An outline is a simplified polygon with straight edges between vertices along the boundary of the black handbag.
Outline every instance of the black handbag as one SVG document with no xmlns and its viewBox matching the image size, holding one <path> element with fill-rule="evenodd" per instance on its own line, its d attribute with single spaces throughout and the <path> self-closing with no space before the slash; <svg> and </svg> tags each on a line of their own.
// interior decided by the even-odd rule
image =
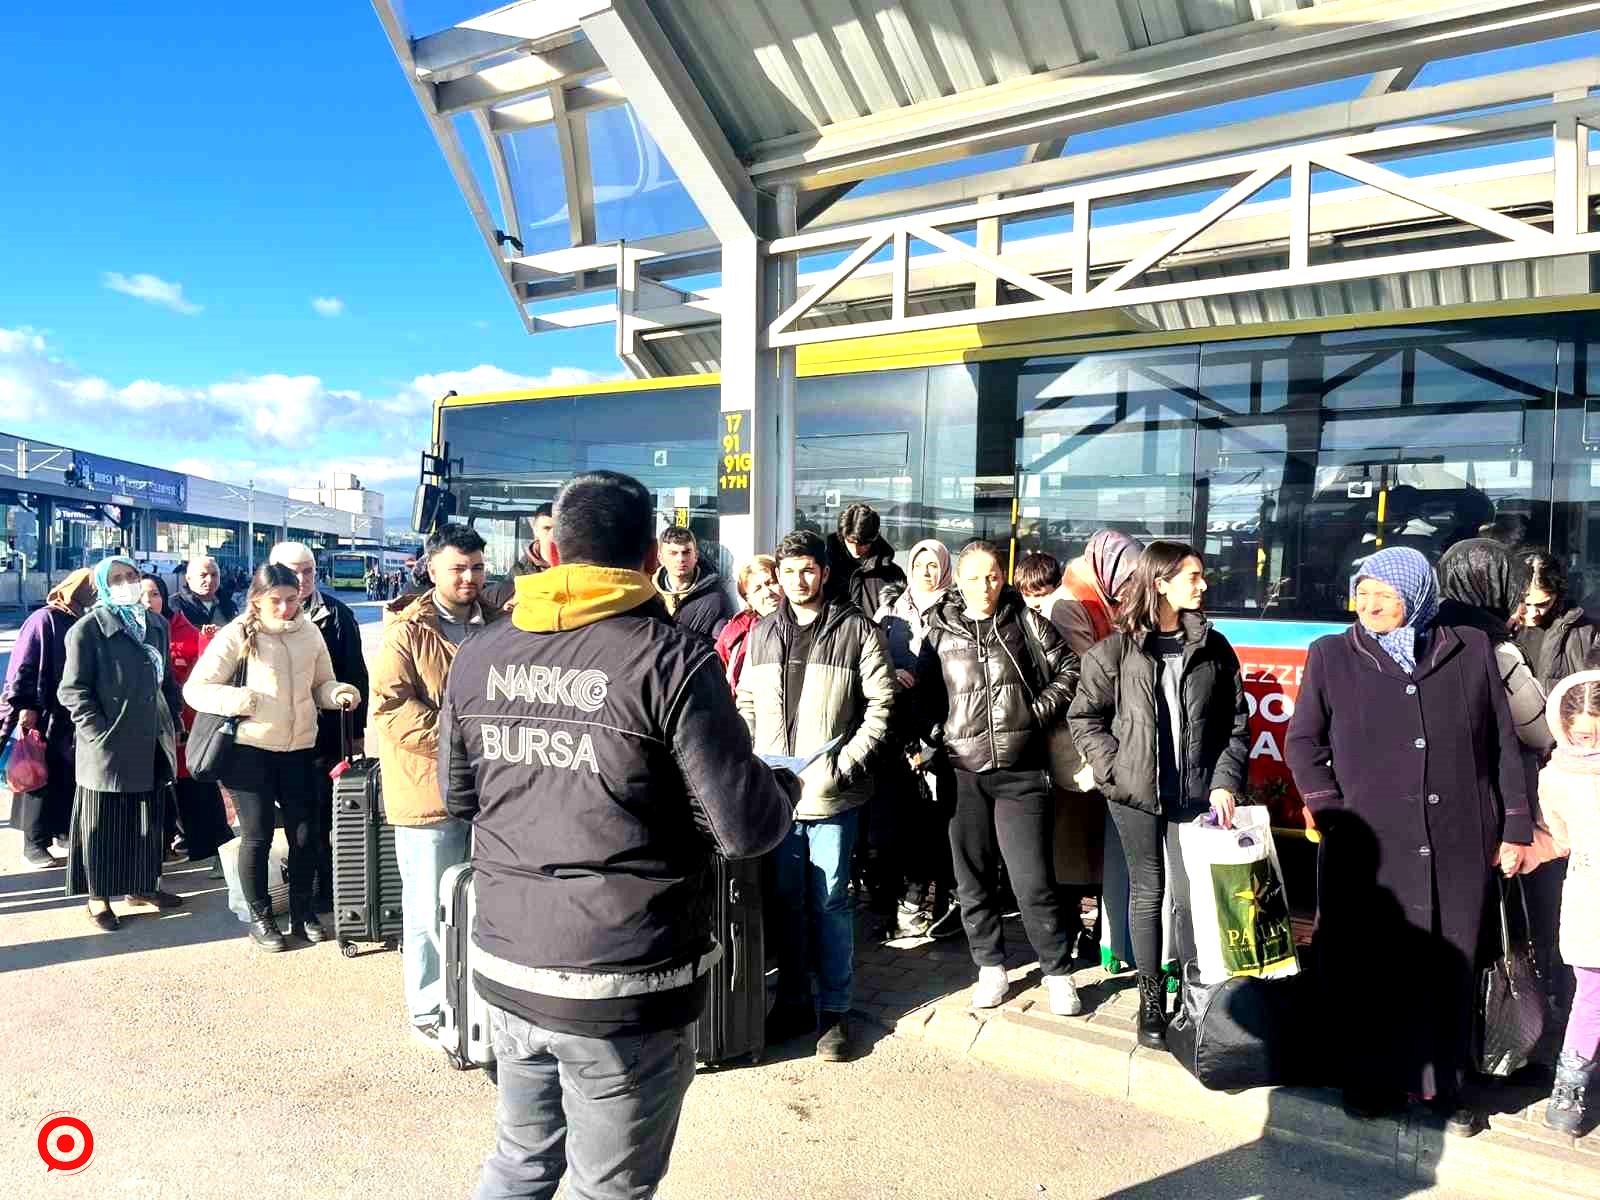
<svg viewBox="0 0 1600 1200">
<path fill-rule="evenodd" d="M 1475 1010 L 1474 1050 L 1477 1070 L 1483 1075 L 1502 1078 L 1512 1075 L 1528 1063 L 1532 1052 L 1543 1036 L 1546 1016 L 1545 994 L 1533 949 L 1527 901 L 1521 878 L 1498 882 L 1498 911 L 1500 926 L 1500 956 L 1480 972 Z M 1510 883 L 1516 884 L 1524 921 L 1521 936 L 1513 937 L 1505 896 Z"/>
<path fill-rule="evenodd" d="M 234 748 L 240 717 L 197 712 L 185 746 L 186 763 L 190 776 L 199 782 L 218 783 L 226 770 Z M 232 686 L 239 688 L 245 687 L 248 658 L 247 653 L 241 657 L 233 677 Z"/>
</svg>

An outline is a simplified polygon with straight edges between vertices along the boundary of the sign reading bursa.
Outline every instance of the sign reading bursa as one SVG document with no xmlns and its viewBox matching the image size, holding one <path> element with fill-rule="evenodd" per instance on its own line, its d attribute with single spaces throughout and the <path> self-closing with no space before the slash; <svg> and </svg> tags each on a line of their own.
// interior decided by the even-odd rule
<svg viewBox="0 0 1600 1200">
<path fill-rule="evenodd" d="M 753 465 L 753 453 L 750 447 L 750 426 L 751 410 L 721 412 L 722 430 L 718 480 L 718 510 L 721 515 L 743 515 L 750 513 L 750 490 Z"/>
<path fill-rule="evenodd" d="M 74 450 L 74 467 L 83 486 L 93 491 L 145 501 L 151 505 L 186 511 L 187 483 L 185 475 Z"/>
</svg>

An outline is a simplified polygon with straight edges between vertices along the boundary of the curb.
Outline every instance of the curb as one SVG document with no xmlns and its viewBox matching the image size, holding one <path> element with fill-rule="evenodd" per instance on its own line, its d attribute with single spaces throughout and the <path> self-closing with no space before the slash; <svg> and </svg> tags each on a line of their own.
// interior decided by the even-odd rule
<svg viewBox="0 0 1600 1200">
<path fill-rule="evenodd" d="M 1600 1195 L 1600 1144 L 1583 1148 L 1518 1114 L 1492 1117 L 1490 1129 L 1473 1138 L 1447 1136 L 1441 1123 L 1415 1110 L 1399 1117 L 1360 1121 L 1345 1115 L 1333 1090 L 1283 1087 L 1227 1093 L 1206 1090 L 1170 1055 L 1136 1047 L 1123 1020 L 1094 1013 L 1086 1019 L 1049 1015 L 1037 990 L 994 1010 L 979 1012 L 953 996 L 926 1004 L 888 1023 L 893 1033 L 1021 1075 L 1049 1079 L 1169 1115 L 1176 1111 L 1215 1128 L 1309 1145 L 1388 1170 L 1405 1183 L 1446 1185 L 1500 1200 L 1593 1200 Z"/>
</svg>

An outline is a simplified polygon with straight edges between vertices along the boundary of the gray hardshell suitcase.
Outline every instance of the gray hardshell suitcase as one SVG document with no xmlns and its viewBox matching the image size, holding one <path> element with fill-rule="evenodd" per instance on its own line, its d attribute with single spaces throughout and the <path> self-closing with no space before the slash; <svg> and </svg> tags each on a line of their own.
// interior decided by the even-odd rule
<svg viewBox="0 0 1600 1200">
<path fill-rule="evenodd" d="M 696 1058 L 705 1066 L 714 1067 L 741 1056 L 758 1063 L 764 1052 L 766 1004 L 765 961 L 761 892 L 761 859 L 730 861 L 717 854 L 711 867 L 715 882 L 714 935 L 722 946 L 722 955 L 711 971 L 707 1004 L 695 1028 Z"/>
<path fill-rule="evenodd" d="M 402 934 L 402 885 L 396 856 L 393 829 L 384 819 L 379 768 L 376 759 L 352 755 L 348 714 L 344 720 L 345 757 L 334 770 L 332 832 L 334 937 L 347 958 L 359 953 L 358 942 L 382 942 L 385 949 L 395 949 Z"/>
<path fill-rule="evenodd" d="M 472 980 L 476 951 L 472 938 L 475 910 L 472 863 L 466 862 L 447 868 L 441 877 L 438 935 L 444 989 L 438 1039 L 453 1067 L 459 1070 L 482 1066 L 493 1073 L 495 1060 L 488 1006 Z"/>
</svg>

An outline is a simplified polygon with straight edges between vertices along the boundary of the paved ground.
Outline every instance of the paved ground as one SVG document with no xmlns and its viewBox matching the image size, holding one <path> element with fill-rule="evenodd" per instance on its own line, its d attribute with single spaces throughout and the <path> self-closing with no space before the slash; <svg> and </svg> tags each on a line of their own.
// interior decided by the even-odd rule
<svg viewBox="0 0 1600 1200">
<path fill-rule="evenodd" d="M 328 945 L 271 957 L 252 952 L 204 870 L 181 870 L 168 878 L 191 902 L 179 915 L 130 917 L 116 935 L 99 934 L 59 891 L 61 872 L 16 872 L 17 834 L 0 830 L 0 1008 L 11 1031 L 0 1086 L 0 1166 L 9 1200 L 37 1197 L 466 1196 L 491 1135 L 493 1087 L 482 1073 L 456 1073 L 402 1032 L 398 955 L 379 953 L 345 961 Z M 691 1091 L 673 1170 L 661 1195 L 673 1200 L 703 1197 L 897 1197 L 1023 1200 L 1028 1197 L 1342 1197 L 1455 1196 L 1444 1190 L 1411 1191 L 1384 1177 L 1315 1151 L 1250 1141 L 1059 1085 L 1015 1077 L 873 1029 L 871 1051 L 860 1062 L 836 1067 L 777 1051 L 763 1065 L 702 1076 Z M 58 1109 L 87 1120 L 96 1135 L 95 1160 L 81 1176 L 47 1176 L 33 1148 L 38 1122 Z"/>
</svg>

